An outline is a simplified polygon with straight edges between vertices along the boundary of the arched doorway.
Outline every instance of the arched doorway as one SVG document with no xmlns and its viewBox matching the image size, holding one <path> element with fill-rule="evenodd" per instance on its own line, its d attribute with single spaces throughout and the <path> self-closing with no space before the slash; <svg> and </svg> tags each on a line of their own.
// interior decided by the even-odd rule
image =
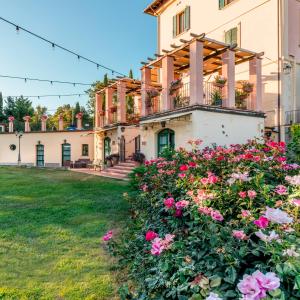
<svg viewBox="0 0 300 300">
<path fill-rule="evenodd" d="M 111 154 L 111 139 L 108 137 L 107 136 L 104 140 L 104 159 Z"/>
<path fill-rule="evenodd" d="M 62 144 L 62 166 L 67 167 L 69 167 L 71 162 L 71 144 L 67 143 L 63 143 L 65 144 Z"/>
<path fill-rule="evenodd" d="M 36 166 L 39 167 L 44 167 L 45 162 L 44 161 L 44 145 L 40 144 L 37 144 L 36 147 Z"/>
<path fill-rule="evenodd" d="M 170 148 L 174 149 L 175 147 L 175 133 L 173 130 L 169 129 L 164 129 L 158 133 L 157 139 L 158 151 L 158 155 L 166 148 Z"/>
</svg>

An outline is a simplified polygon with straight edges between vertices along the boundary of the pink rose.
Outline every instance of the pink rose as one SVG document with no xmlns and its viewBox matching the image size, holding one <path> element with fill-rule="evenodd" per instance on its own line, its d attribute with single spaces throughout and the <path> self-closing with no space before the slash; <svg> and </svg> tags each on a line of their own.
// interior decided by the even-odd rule
<svg viewBox="0 0 300 300">
<path fill-rule="evenodd" d="M 102 240 L 105 241 L 109 241 L 113 236 L 113 232 L 112 231 L 108 231 L 103 237 Z"/>
<path fill-rule="evenodd" d="M 194 162 L 189 162 L 189 166 L 190 168 L 194 168 L 198 165 Z"/>
<path fill-rule="evenodd" d="M 251 212 L 248 210 L 242 210 L 241 215 L 242 213 L 242 217 L 246 218 L 250 216 L 251 216 Z"/>
<path fill-rule="evenodd" d="M 242 191 L 238 193 L 241 198 L 244 199 L 246 198 L 247 194 L 247 192 L 244 192 Z"/>
<path fill-rule="evenodd" d="M 183 200 L 181 201 L 180 201 L 175 204 L 176 208 L 181 210 L 182 209 L 183 209 L 189 205 L 189 201 Z"/>
<path fill-rule="evenodd" d="M 201 207 L 197 210 L 201 213 L 207 215 L 211 215 L 212 209 L 208 207 Z"/>
<path fill-rule="evenodd" d="M 220 212 L 216 210 L 217 211 L 212 211 L 211 214 L 211 216 L 214 220 L 219 221 L 220 221 L 220 222 L 224 220 L 224 218 Z"/>
<path fill-rule="evenodd" d="M 177 218 L 178 218 L 182 217 L 182 213 L 183 214 L 181 209 L 176 209 L 174 216 Z"/>
<path fill-rule="evenodd" d="M 248 239 L 247 235 L 245 234 L 243 230 L 233 230 L 232 234 L 233 236 L 234 237 L 240 240 L 244 240 Z"/>
<path fill-rule="evenodd" d="M 187 165 L 181 165 L 179 168 L 180 171 L 183 172 L 188 170 L 189 168 L 189 166 Z"/>
<path fill-rule="evenodd" d="M 265 217 L 263 216 L 262 215 L 259 219 L 254 221 L 253 223 L 260 228 L 263 229 L 267 228 L 269 224 L 269 220 Z"/>
<path fill-rule="evenodd" d="M 186 174 L 184 173 L 179 173 L 178 176 L 180 178 L 185 178 L 186 176 Z"/>
<path fill-rule="evenodd" d="M 295 206 L 299 207 L 300 205 L 300 199 L 292 199 L 291 201 Z"/>
<path fill-rule="evenodd" d="M 207 185 L 209 183 L 209 179 L 207 178 L 201 178 L 200 180 L 203 185 Z"/>
<path fill-rule="evenodd" d="M 174 198 L 171 197 L 164 200 L 164 205 L 169 209 L 171 209 L 174 205 L 175 201 Z"/>
<path fill-rule="evenodd" d="M 147 231 L 146 235 L 145 236 L 146 241 L 151 241 L 158 237 L 158 234 L 152 231 Z"/>
<path fill-rule="evenodd" d="M 163 252 L 164 248 L 163 244 L 161 243 L 161 239 L 159 238 L 155 238 L 152 243 L 151 254 L 157 256 L 158 256 Z"/>
<path fill-rule="evenodd" d="M 256 197 L 257 193 L 253 190 L 249 190 L 247 193 L 249 198 L 252 199 L 254 199 Z"/>
<path fill-rule="evenodd" d="M 288 194 L 287 189 L 284 185 L 278 185 L 275 190 L 276 193 L 280 195 L 286 195 Z"/>
</svg>

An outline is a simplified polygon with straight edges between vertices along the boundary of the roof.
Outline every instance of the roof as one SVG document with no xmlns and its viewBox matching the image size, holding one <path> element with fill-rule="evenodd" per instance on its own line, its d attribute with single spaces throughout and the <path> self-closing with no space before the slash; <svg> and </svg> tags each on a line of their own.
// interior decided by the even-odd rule
<svg viewBox="0 0 300 300">
<path fill-rule="evenodd" d="M 159 10 L 166 5 L 174 1 L 175 0 L 154 0 L 144 11 L 144 13 L 154 16 L 156 16 L 157 15 Z"/>
<path fill-rule="evenodd" d="M 162 61 L 164 57 L 169 56 L 174 57 L 174 69 L 175 73 L 180 73 L 184 72 L 189 69 L 190 65 L 190 44 L 196 40 L 203 42 L 204 68 L 204 75 L 208 75 L 214 73 L 218 71 L 222 68 L 222 54 L 226 52 L 229 49 L 235 52 L 235 65 L 248 61 L 255 57 L 259 57 L 264 53 L 258 53 L 237 47 L 236 45 L 232 45 L 221 42 L 208 38 L 203 34 L 198 36 L 191 34 L 193 37 L 190 41 L 180 40 L 181 45 L 169 45 L 174 50 L 161 50 L 165 54 L 159 55 L 156 59 L 152 59 L 147 63 L 142 63 L 147 67 L 154 69 L 158 69 L 162 67 Z"/>
</svg>

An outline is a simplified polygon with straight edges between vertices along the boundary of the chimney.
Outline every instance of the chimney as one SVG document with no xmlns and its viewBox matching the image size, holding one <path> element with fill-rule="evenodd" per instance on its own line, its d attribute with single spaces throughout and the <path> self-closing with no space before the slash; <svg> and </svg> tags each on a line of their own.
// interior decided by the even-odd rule
<svg viewBox="0 0 300 300">
<path fill-rule="evenodd" d="M 14 131 L 14 122 L 15 118 L 13 116 L 9 116 L 8 118 L 9 124 L 9 133 L 13 133 Z"/>
<path fill-rule="evenodd" d="M 25 121 L 25 132 L 30 132 L 31 131 L 30 127 L 30 123 L 31 117 L 30 116 L 26 116 L 22 119 Z"/>
</svg>

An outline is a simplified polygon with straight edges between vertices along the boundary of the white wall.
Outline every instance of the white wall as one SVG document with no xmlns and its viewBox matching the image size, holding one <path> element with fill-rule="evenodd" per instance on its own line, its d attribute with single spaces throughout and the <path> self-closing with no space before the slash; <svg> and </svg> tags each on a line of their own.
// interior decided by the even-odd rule
<svg viewBox="0 0 300 300">
<path fill-rule="evenodd" d="M 65 132 L 36 132 L 24 133 L 21 139 L 21 160 L 22 164 L 36 165 L 36 146 L 39 142 L 44 146 L 45 164 L 54 164 L 61 167 L 62 159 L 62 145 L 65 141 L 71 144 L 71 160 L 74 161 L 80 159 L 88 159 L 93 160 L 94 152 L 94 139 L 92 131 L 67 131 Z M 18 157 L 18 140 L 14 133 L 4 133 L 0 135 L 0 164 L 17 164 Z M 85 157 L 82 156 L 82 144 L 89 144 L 89 156 Z M 16 145 L 17 149 L 14 151 L 10 150 L 9 146 L 13 144 Z"/>
<path fill-rule="evenodd" d="M 198 111 L 193 111 L 190 117 L 186 117 L 186 121 L 182 117 L 178 120 L 168 120 L 165 128 L 169 128 L 175 131 L 175 148 L 183 147 L 189 149 L 189 145 L 186 143 L 191 139 L 201 139 L 204 141 L 203 146 L 210 146 L 214 143 L 221 146 L 239 143 L 245 143 L 249 139 L 263 137 L 264 122 L 263 118 L 240 115 L 213 112 L 197 110 Z M 151 124 L 144 124 L 141 132 L 142 142 L 141 151 L 145 154 L 147 159 L 151 159 L 157 157 L 157 134 L 163 129 L 159 122 Z M 144 130 L 146 126 L 148 130 Z"/>
</svg>

